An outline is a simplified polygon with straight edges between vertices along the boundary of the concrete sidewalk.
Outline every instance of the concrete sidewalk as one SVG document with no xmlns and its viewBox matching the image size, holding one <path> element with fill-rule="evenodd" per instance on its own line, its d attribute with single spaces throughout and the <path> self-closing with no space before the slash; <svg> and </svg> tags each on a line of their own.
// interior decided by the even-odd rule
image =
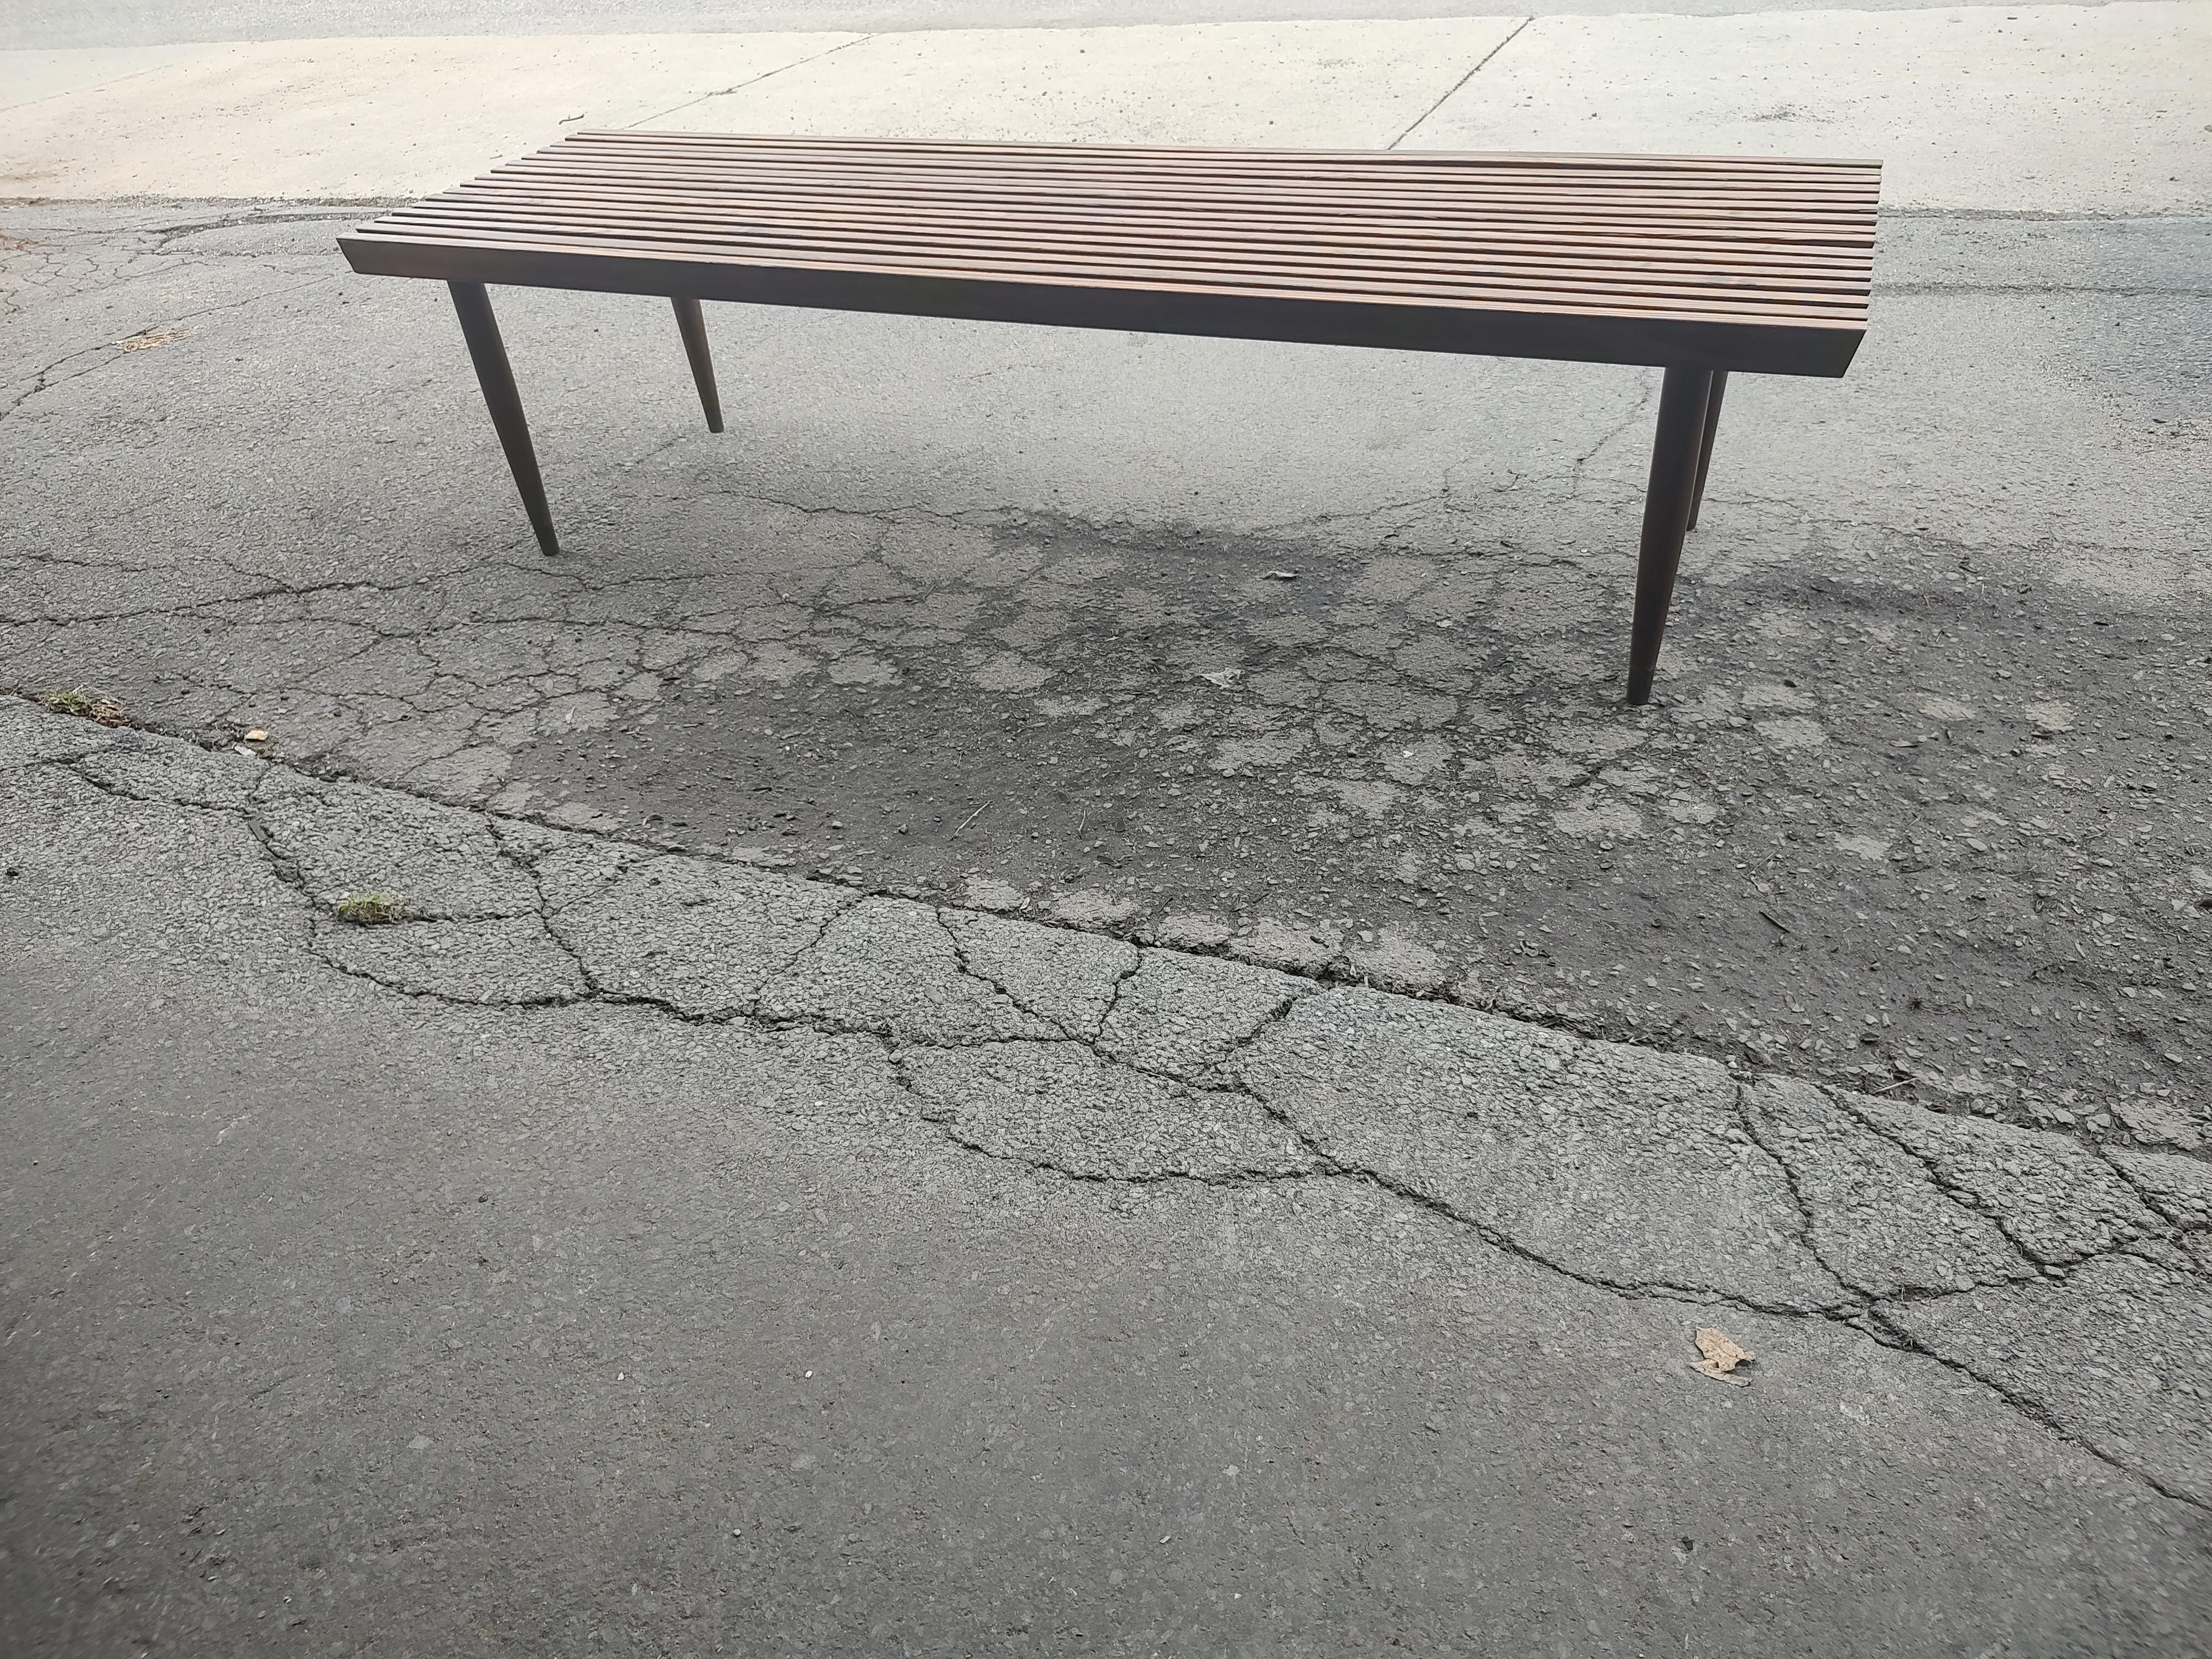
<svg viewBox="0 0 2212 1659">
<path fill-rule="evenodd" d="M 2038 212 L 2180 213 L 2212 204 L 2212 6 L 2201 0 L 2106 5 L 1691 16 L 1556 16 L 914 32 L 372 39 L 0 52 L 0 197 L 363 199 L 425 194 L 581 125 L 1030 139 L 1333 146 L 1881 155 L 1887 206 Z"/>
<path fill-rule="evenodd" d="M 0 720 L 0 1041 L 8 1049 L 6 1644 L 11 1652 L 572 1650 L 844 1653 L 1498 1651 L 1663 1652 L 2176 1654 L 2212 1643 L 2212 1401 L 2197 1371 L 2212 1338 L 2212 1182 L 2198 1160 L 2124 1152 L 1540 1030 L 1475 1012 L 461 811 L 6 702 Z M 1717 1327 L 1759 1355 L 1737 1387 L 1692 1370 L 1695 1329 Z M 342 899 L 380 890 L 407 913 L 388 927 L 341 921 Z"/>
</svg>

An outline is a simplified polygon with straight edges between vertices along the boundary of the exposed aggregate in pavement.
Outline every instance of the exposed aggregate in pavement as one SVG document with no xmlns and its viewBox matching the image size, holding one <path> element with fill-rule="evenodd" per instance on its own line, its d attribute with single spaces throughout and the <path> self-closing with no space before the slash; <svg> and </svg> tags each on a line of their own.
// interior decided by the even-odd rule
<svg viewBox="0 0 2212 1659">
<path fill-rule="evenodd" d="M 291 948 L 402 994 L 482 1007 L 639 1004 L 683 1020 L 869 1037 L 916 1116 L 966 1150 L 1067 1180 L 1133 1183 L 1355 1181 L 1450 1221 L 1485 1243 L 1600 1290 L 1846 1323 L 1875 1341 L 1924 1354 L 1991 1389 L 2016 1410 L 2177 1499 L 2212 1504 L 2212 1403 L 2194 1361 L 2212 1340 L 2212 1164 L 2168 1153 L 2098 1152 L 2078 1140 L 1545 1030 L 1473 1010 L 920 902 L 310 778 L 259 760 L 31 711 L 20 702 L 0 710 L 0 773 L 12 779 L 8 900 L 42 927 L 66 927 L 70 884 L 92 878 L 71 850 L 112 841 L 157 848 L 178 819 L 215 819 L 279 900 Z M 404 895 L 409 920 L 372 928 L 337 921 L 337 903 L 368 884 Z"/>
</svg>

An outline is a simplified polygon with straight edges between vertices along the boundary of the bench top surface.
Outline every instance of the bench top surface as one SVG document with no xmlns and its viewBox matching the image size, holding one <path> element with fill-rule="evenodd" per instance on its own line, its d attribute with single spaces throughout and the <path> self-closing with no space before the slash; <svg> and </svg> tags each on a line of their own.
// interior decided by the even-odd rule
<svg viewBox="0 0 2212 1659">
<path fill-rule="evenodd" d="M 1866 328 L 1880 165 L 1864 161 L 1617 155 L 1291 151 L 942 143 L 620 131 L 580 133 L 366 225 L 341 243 L 356 269 L 391 274 L 1187 332 L 1808 374 L 1841 374 Z"/>
</svg>

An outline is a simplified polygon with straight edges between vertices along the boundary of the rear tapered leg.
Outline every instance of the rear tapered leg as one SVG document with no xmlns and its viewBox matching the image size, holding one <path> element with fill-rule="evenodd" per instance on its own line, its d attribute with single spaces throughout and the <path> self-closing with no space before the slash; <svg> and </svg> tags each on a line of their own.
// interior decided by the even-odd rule
<svg viewBox="0 0 2212 1659">
<path fill-rule="evenodd" d="M 724 428 L 713 365 L 700 301 L 676 296 L 672 301 L 709 431 L 719 434 Z"/>
<path fill-rule="evenodd" d="M 1716 371 L 1712 374 L 1701 444 L 1695 489 L 1687 526 L 1692 531 L 1698 526 L 1728 375 L 1726 371 Z"/>
<path fill-rule="evenodd" d="M 488 408 L 541 551 L 550 556 L 560 553 L 532 442 L 506 351 L 483 283 L 452 281 L 448 285 Z"/>
<path fill-rule="evenodd" d="M 1693 507 L 1714 376 L 1713 371 L 1669 368 L 1665 371 L 1643 526 L 1632 626 L 1627 701 L 1637 706 L 1649 702 L 1683 543 Z"/>
</svg>

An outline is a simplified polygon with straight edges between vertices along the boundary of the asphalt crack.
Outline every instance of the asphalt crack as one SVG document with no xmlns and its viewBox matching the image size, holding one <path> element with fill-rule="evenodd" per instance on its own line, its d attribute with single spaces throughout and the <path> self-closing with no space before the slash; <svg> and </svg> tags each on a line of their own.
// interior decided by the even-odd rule
<svg viewBox="0 0 2212 1659">
<path fill-rule="evenodd" d="M 690 1024 L 741 1025 L 764 1032 L 789 1029 L 877 1042 L 920 1116 L 964 1150 L 1058 1178 L 1104 1185 L 1153 1185 L 1182 1180 L 1215 1188 L 1279 1180 L 1335 1179 L 1358 1183 L 1443 1220 L 1480 1243 L 1589 1288 L 1623 1297 L 1734 1308 L 1766 1316 L 1830 1322 L 1929 1360 L 1980 1386 L 2043 1429 L 2173 1499 L 2212 1511 L 2212 1504 L 2111 1452 L 2002 1379 L 1917 1340 L 1895 1316 L 1903 1306 L 1971 1297 L 1983 1290 L 1871 1291 L 1846 1284 L 1813 1242 L 1811 1210 L 1792 1164 L 1756 1134 L 1739 1080 L 1733 1105 L 1759 1153 L 1779 1170 L 1802 1242 L 1841 1294 L 1832 1303 L 1811 1305 L 1746 1296 L 1718 1285 L 1591 1273 L 1551 1258 L 1511 1232 L 1409 1181 L 1337 1155 L 1291 1111 L 1243 1084 L 1237 1064 L 1319 988 L 1288 994 L 1218 1059 L 1186 1076 L 1137 1066 L 1103 1050 L 1097 1033 L 1067 1033 L 1064 1023 L 1027 1008 L 996 980 L 975 969 L 943 907 L 923 906 L 949 945 L 955 970 L 1013 1007 L 1064 1033 L 1059 1040 L 1098 1060 L 1188 1091 L 1219 1085 L 1233 1091 L 1287 1134 L 1309 1166 L 1294 1171 L 1170 1170 L 1126 1173 L 1074 1169 L 1060 1158 L 979 1145 L 950 1118 L 926 1111 L 907 1063 L 915 1054 L 1004 1047 L 999 1037 L 956 1042 L 898 1041 L 886 1023 L 820 1014 L 763 1016 L 761 1007 L 865 897 L 848 887 L 799 945 L 744 999 L 704 1014 L 650 994 L 609 991 L 573 940 L 559 939 L 558 921 L 567 907 L 552 905 L 534 860 L 518 859 L 491 815 L 470 811 L 503 866 L 527 871 L 537 903 L 531 915 L 576 964 L 584 989 L 574 994 L 471 998 L 409 984 L 331 957 L 325 935 L 327 902 L 273 832 L 264 813 L 280 769 L 264 763 L 236 805 L 156 795 L 124 787 L 87 767 L 106 744 L 97 741 L 82 752 L 32 763 L 51 767 L 106 795 L 167 812 L 220 814 L 237 819 L 273 879 L 296 899 L 295 941 L 313 961 L 393 994 L 459 1007 L 556 1008 L 586 1002 L 639 1006 Z M 1931 1188 L 1988 1218 L 2021 1257 L 2048 1277 L 2107 1255 L 2159 1259 L 2127 1245 L 2045 1261 L 1978 1194 L 1946 1178 L 1936 1164 L 1831 1092 L 1828 1097 L 1860 1128 L 1906 1154 Z M 637 843 L 575 832 L 556 832 L 647 857 Z M 1116 979 L 1109 1006 L 1142 966 Z"/>
</svg>

